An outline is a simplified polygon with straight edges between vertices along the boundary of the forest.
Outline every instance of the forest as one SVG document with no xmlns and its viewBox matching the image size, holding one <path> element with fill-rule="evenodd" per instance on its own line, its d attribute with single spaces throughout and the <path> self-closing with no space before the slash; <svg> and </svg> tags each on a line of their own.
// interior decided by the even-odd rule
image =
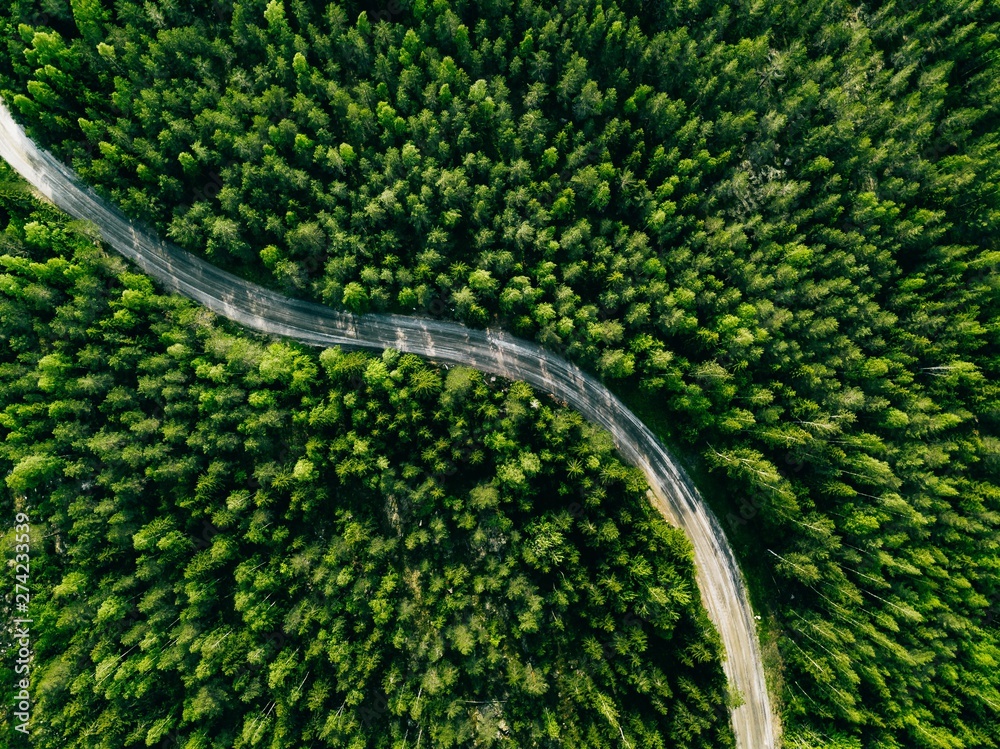
<svg viewBox="0 0 1000 749">
<path fill-rule="evenodd" d="M 130 214 L 190 250 L 259 282 L 355 312 L 387 310 L 500 327 L 538 341 L 607 379 L 677 451 L 689 456 L 751 579 L 788 746 L 898 749 L 1000 747 L 1000 494 L 998 285 L 1000 200 L 1000 5 L 970 0 L 740 2 L 624 0 L 322 3 L 303 0 L 243 0 L 233 3 L 116 0 L 13 0 L 11 15 L 0 20 L 0 89 L 34 137 Z"/>
<path fill-rule="evenodd" d="M 413 356 L 310 349 L 247 335 L 183 300 L 158 294 L 148 280 L 96 246 L 81 227 L 19 194 L 5 167 L 0 240 L 0 465 L 5 513 L 26 512 L 33 521 L 34 747 L 367 747 L 426 746 L 619 746 L 623 735 L 635 746 L 713 748 L 733 746 L 718 641 L 695 588 L 689 543 L 646 502 L 642 475 L 619 462 L 606 435 L 521 383 L 493 381 L 470 369 L 439 370 Z M 4 714 L 8 711 L 13 660 L 5 637 L 0 662 Z M 13 550 L 13 526 L 4 532 L 5 553 Z"/>
</svg>

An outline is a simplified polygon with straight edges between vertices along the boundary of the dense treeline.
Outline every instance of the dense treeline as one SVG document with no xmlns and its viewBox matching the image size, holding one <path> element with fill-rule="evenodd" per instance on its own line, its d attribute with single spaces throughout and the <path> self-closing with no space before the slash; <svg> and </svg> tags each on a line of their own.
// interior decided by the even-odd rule
<svg viewBox="0 0 1000 749">
<path fill-rule="evenodd" d="M 129 211 L 194 251 L 276 285 L 354 310 L 391 309 L 452 315 L 471 324 L 499 324 L 551 346 L 607 377 L 644 388 L 646 409 L 676 426 L 670 437 L 696 446 L 743 504 L 723 513 L 734 534 L 754 537 L 770 605 L 777 611 L 785 722 L 793 744 L 830 745 L 838 735 L 881 747 L 1000 747 L 997 630 L 998 582 L 997 303 L 1000 58 L 1000 6 L 968 0 L 738 4 L 718 2 L 396 3 L 378 7 L 285 0 L 244 0 L 227 9 L 205 3 L 74 2 L 70 5 L 16 0 L 5 29 L 4 89 L 32 130 Z"/>
<path fill-rule="evenodd" d="M 618 462 L 608 437 L 521 383 L 494 382 L 471 370 L 439 371 L 410 355 L 315 352 L 234 333 L 188 302 L 163 295 L 48 209 L 34 209 L 13 192 L 0 214 L 0 469 L 5 519 L 15 506 L 31 515 L 34 525 L 31 579 L 34 640 L 32 745 L 39 747 L 389 747 L 422 746 L 582 746 L 715 747 L 732 746 L 718 643 L 694 585 L 690 546 L 647 504 L 641 473 Z M 5 633 L 0 674 L 7 711 L 13 661 Z M 13 554 L 13 534 L 4 530 L 4 555 Z"/>
</svg>

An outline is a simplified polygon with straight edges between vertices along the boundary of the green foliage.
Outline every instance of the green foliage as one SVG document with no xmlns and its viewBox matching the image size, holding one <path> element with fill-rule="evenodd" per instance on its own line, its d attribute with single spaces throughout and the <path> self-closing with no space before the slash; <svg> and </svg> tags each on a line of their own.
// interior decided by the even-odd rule
<svg viewBox="0 0 1000 749">
<path fill-rule="evenodd" d="M 646 502 L 642 481 L 580 417 L 519 383 L 492 382 L 470 369 L 441 373 L 412 355 L 319 351 L 240 335 L 182 299 L 158 295 L 149 283 L 48 212 L 5 202 L 0 265 L 0 475 L 5 518 L 16 508 L 32 517 L 32 745 L 39 747 L 329 747 L 464 746 L 574 745 L 584 747 L 667 746 L 709 749 L 731 746 L 719 643 L 695 594 L 691 549 Z M 0 645 L 0 697 L 12 705 L 14 650 Z M 5 559 L 14 554 L 13 534 L 4 534 Z M 13 611 L 8 584 L 4 616 Z"/>
<path fill-rule="evenodd" d="M 840 0 L 762 3 L 414 3 L 382 17 L 353 4 L 236 2 L 231 17 L 202 4 L 118 2 L 99 19 L 91 2 L 39 16 L 42 0 L 16 0 L 0 23 L 2 88 L 34 132 L 122 206 L 185 246 L 279 287 L 352 309 L 445 315 L 535 338 L 643 398 L 643 414 L 727 481 L 721 520 L 743 546 L 773 618 L 788 741 L 886 747 L 1000 747 L 997 677 L 998 566 L 998 289 L 1000 13 L 996 2 L 894 0 L 857 5 Z M 529 494 L 532 479 L 514 459 L 497 466 L 508 491 Z M 20 319 L 45 306 L 47 290 L 38 285 L 18 289 Z M 29 244 L 49 241 L 33 228 Z"/>
</svg>

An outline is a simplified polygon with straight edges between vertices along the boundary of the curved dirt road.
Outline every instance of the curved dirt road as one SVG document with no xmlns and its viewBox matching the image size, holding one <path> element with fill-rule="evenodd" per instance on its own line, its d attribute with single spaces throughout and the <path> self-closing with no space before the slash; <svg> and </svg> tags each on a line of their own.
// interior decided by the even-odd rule
<svg viewBox="0 0 1000 749">
<path fill-rule="evenodd" d="M 680 467 L 671 458 L 650 430 L 596 379 L 540 346 L 495 330 L 473 330 L 456 323 L 393 315 L 351 315 L 285 296 L 244 281 L 150 235 L 79 182 L 71 171 L 48 153 L 37 149 L 0 101 L 0 155 L 44 197 L 71 216 L 96 223 L 105 242 L 170 291 L 186 296 L 224 317 L 252 329 L 322 347 L 338 345 L 409 352 L 440 362 L 463 365 L 512 380 L 521 380 L 562 399 L 589 420 L 608 430 L 622 455 L 644 472 L 652 490 L 652 501 L 668 522 L 684 530 L 693 547 L 697 583 L 709 616 L 720 633 L 727 657 L 722 666 L 730 685 L 737 687 L 745 703 L 731 713 L 739 749 L 776 749 L 776 726 L 765 682 L 755 622 L 740 571 L 720 525 Z"/>
</svg>

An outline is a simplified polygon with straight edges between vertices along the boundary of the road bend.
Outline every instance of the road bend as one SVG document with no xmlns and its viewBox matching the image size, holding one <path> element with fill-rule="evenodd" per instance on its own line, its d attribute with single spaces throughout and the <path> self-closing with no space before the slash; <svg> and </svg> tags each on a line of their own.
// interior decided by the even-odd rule
<svg viewBox="0 0 1000 749">
<path fill-rule="evenodd" d="M 766 686 L 756 626 L 743 577 L 720 524 L 685 473 L 648 428 L 601 382 L 561 357 L 533 343 L 497 330 L 476 330 L 451 322 L 388 314 L 353 315 L 277 293 L 234 276 L 159 238 L 124 215 L 84 184 L 63 163 L 33 144 L 0 100 L 0 155 L 44 198 L 74 218 L 94 223 L 106 243 L 169 291 L 183 295 L 223 317 L 260 332 L 289 338 L 314 347 L 346 346 L 381 350 L 388 348 L 419 355 L 438 362 L 466 366 L 512 380 L 521 380 L 562 400 L 592 422 L 608 430 L 623 458 L 640 468 L 651 486 L 651 501 L 668 522 L 684 531 L 692 546 L 698 587 L 708 615 L 720 634 L 725 651 L 724 672 L 731 687 L 737 688 L 743 703 L 730 711 L 738 749 L 776 749 L 778 730 Z"/>
</svg>

